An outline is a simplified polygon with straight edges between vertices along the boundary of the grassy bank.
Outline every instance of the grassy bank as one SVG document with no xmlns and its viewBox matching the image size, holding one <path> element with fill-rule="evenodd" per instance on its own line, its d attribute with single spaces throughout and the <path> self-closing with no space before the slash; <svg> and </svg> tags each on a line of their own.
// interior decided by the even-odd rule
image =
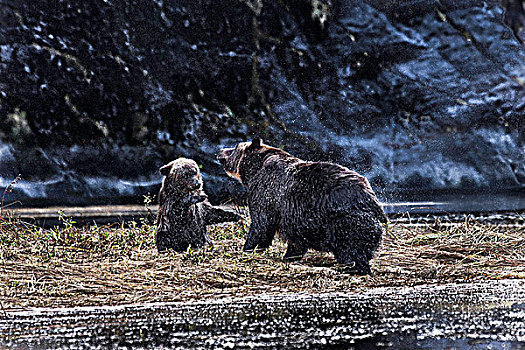
<svg viewBox="0 0 525 350">
<path fill-rule="evenodd" d="M 45 229 L 12 220 L 0 220 L 0 307 L 7 309 L 38 306 L 45 307 L 88 305 L 113 305 L 143 302 L 172 301 L 265 293 L 351 291 L 360 288 L 383 286 L 398 286 L 488 279 L 525 278 L 525 227 L 482 224 L 468 221 L 458 224 L 405 225 L 393 222 L 388 225 L 381 247 L 372 261 L 373 276 L 358 277 L 350 276 L 338 267 L 331 254 L 310 251 L 302 262 L 286 263 L 281 260 L 286 244 L 276 239 L 273 246 L 263 253 L 245 253 L 241 252 L 248 225 L 248 221 L 214 226 L 209 230 L 215 245 L 199 251 L 157 254 L 154 243 L 154 227 L 144 223 L 131 222 L 107 226 L 75 227 L 70 218 L 62 218 L 62 224 L 52 229 Z"/>
</svg>

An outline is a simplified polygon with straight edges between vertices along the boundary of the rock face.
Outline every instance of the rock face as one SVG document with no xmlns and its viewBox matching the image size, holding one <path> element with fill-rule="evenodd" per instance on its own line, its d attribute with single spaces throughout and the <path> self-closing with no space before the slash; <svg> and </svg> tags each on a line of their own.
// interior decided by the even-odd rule
<svg viewBox="0 0 525 350">
<path fill-rule="evenodd" d="M 366 175 L 383 200 L 436 191 L 522 191 L 525 186 L 525 56 L 518 24 L 523 18 L 523 9 L 517 1 L 410 1 L 227 0 L 221 1 L 136 0 L 132 1 L 10 1 L 0 5 L 0 185 L 5 186 L 18 174 L 23 175 L 9 199 L 21 199 L 25 205 L 37 204 L 42 200 L 74 204 L 139 200 L 147 192 L 155 193 L 160 185 L 159 166 L 180 156 L 194 158 L 201 164 L 207 192 L 219 200 L 239 191 L 214 160 L 218 148 L 260 135 L 270 144 L 280 146 L 302 158 L 338 162 Z"/>
</svg>

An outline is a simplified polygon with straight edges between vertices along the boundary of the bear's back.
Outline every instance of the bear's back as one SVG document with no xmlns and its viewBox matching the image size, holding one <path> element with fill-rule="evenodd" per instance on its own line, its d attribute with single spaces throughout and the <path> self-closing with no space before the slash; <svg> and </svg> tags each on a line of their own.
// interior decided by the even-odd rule
<svg viewBox="0 0 525 350">
<path fill-rule="evenodd" d="M 319 214 L 326 215 L 342 212 L 351 212 L 357 209 L 372 212 L 376 217 L 382 221 L 386 219 L 380 204 L 375 195 L 367 179 L 357 173 L 337 164 L 326 162 L 302 162 L 294 165 L 293 169 L 290 173 L 293 177 L 289 179 L 290 185 L 286 194 L 284 194 L 294 201 L 295 206 L 302 206 L 305 211 L 314 211 Z"/>
</svg>

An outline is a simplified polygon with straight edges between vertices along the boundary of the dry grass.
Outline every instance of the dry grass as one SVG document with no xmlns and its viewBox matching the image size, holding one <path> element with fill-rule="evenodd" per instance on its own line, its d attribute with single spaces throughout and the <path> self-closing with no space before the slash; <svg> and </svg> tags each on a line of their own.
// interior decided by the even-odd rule
<svg viewBox="0 0 525 350">
<path fill-rule="evenodd" d="M 146 224 L 130 223 L 109 226 L 76 228 L 70 218 L 63 218 L 60 227 L 45 229 L 12 220 L 0 220 L 0 307 L 4 309 L 88 305 L 113 305 L 143 302 L 174 301 L 215 297 L 294 292 L 314 292 L 347 291 L 374 286 L 395 286 L 486 279 L 525 278 L 525 227 L 497 226 L 466 221 L 460 224 L 443 225 L 439 224 L 414 226 L 394 223 L 389 224 L 381 247 L 372 263 L 374 276 L 357 277 L 348 275 L 336 265 L 332 255 L 311 251 L 300 263 L 286 263 L 280 260 L 286 245 L 278 239 L 269 250 L 261 253 L 242 253 L 241 249 L 247 229 L 247 221 L 217 226 L 210 229 L 215 246 L 198 251 L 158 254 L 154 245 L 154 228 Z"/>
</svg>

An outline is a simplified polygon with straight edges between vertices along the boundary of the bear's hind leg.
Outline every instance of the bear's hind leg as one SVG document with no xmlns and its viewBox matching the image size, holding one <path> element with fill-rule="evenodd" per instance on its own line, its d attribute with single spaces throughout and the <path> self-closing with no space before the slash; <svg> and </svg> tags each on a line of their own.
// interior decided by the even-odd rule
<svg viewBox="0 0 525 350">
<path fill-rule="evenodd" d="M 347 213 L 343 216 L 339 215 L 332 220 L 331 226 L 334 234 L 332 238 L 332 251 L 337 261 L 342 264 L 348 265 L 349 272 L 361 275 L 371 274 L 371 270 L 369 262 L 372 258 L 375 251 L 378 247 L 380 243 L 382 235 L 382 227 L 372 214 L 365 212 L 359 212 L 351 214 Z"/>
<path fill-rule="evenodd" d="M 167 231 L 161 231 L 156 233 L 155 239 L 158 253 L 171 249 L 177 252 L 181 252 L 186 251 L 189 245 L 187 242 L 181 240 L 176 238 L 173 234 Z"/>
<path fill-rule="evenodd" d="M 294 261 L 298 261 L 302 259 L 308 250 L 308 248 L 295 244 L 291 242 L 288 242 L 287 250 L 284 256 L 283 255 L 283 260 L 290 262 Z"/>
<path fill-rule="evenodd" d="M 157 231 L 155 235 L 155 241 L 158 253 L 166 250 L 170 248 L 171 246 L 171 241 L 166 231 Z"/>
<path fill-rule="evenodd" d="M 365 254 L 354 251 L 350 251 L 344 248 L 342 249 L 334 249 L 333 253 L 337 261 L 341 264 L 346 265 L 345 269 L 350 273 L 360 275 L 372 275 L 372 274 L 369 262 Z"/>
<path fill-rule="evenodd" d="M 373 255 L 375 248 L 373 243 L 369 241 L 369 237 L 358 232 L 346 228 L 337 232 L 334 244 L 331 250 L 333 253 L 336 260 L 341 264 L 347 265 L 347 269 L 349 273 L 354 273 L 360 275 L 371 275 L 371 270 L 369 262 Z"/>
</svg>

